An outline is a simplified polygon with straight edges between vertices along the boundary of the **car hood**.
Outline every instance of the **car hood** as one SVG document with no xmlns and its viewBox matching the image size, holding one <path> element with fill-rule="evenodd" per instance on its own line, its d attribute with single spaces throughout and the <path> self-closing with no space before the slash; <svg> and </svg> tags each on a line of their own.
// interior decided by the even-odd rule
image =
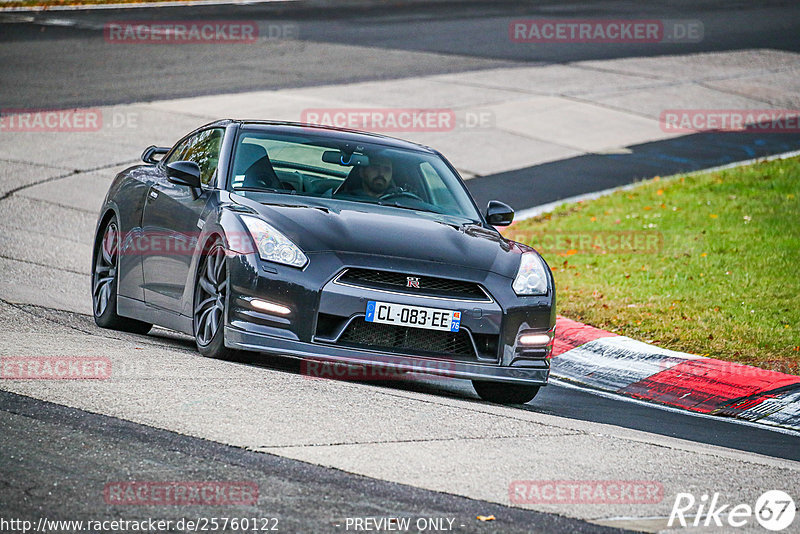
<svg viewBox="0 0 800 534">
<path fill-rule="evenodd" d="M 379 206 L 359 206 L 355 203 L 342 202 L 340 206 L 299 202 L 263 203 L 232 195 L 231 199 L 238 204 L 249 208 L 292 240 L 308 255 L 328 251 L 402 258 L 440 263 L 491 272 L 513 278 L 519 265 L 519 254 L 528 248 L 503 238 L 497 231 L 474 224 L 459 225 L 448 221 L 445 217 L 433 218 L 411 211 Z"/>
</svg>

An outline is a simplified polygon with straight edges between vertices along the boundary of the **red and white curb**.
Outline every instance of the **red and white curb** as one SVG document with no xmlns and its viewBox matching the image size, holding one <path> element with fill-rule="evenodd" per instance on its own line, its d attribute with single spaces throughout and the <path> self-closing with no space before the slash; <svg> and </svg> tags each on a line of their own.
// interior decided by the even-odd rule
<svg viewBox="0 0 800 534">
<path fill-rule="evenodd" d="M 556 378 L 580 384 L 588 387 L 704 414 L 729 417 L 800 431 L 800 377 L 750 366 L 668 350 L 586 325 L 563 317 L 558 317 L 551 369 L 551 374 Z"/>
</svg>

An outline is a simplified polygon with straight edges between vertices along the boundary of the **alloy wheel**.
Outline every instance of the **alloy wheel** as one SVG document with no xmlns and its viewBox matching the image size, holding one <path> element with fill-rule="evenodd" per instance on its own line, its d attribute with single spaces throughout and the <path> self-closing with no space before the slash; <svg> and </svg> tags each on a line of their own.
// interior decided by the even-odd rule
<svg viewBox="0 0 800 534">
<path fill-rule="evenodd" d="M 223 246 L 218 243 L 211 248 L 205 257 L 204 263 L 199 272 L 195 297 L 194 313 L 195 335 L 198 344 L 204 346 L 210 344 L 223 322 L 225 302 L 227 291 L 226 255 Z"/>
<path fill-rule="evenodd" d="M 113 283 L 117 275 L 117 265 L 119 249 L 119 233 L 116 224 L 112 221 L 106 227 L 97 253 L 93 275 L 93 300 L 95 316 L 99 317 L 105 312 L 112 296 Z"/>
</svg>

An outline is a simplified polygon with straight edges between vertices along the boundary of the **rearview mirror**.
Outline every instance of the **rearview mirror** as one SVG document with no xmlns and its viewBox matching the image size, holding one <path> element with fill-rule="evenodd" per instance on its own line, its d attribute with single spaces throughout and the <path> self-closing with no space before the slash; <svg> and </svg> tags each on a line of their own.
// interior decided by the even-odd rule
<svg viewBox="0 0 800 534">
<path fill-rule="evenodd" d="M 345 166 L 365 166 L 369 165 L 369 157 L 362 154 L 344 154 L 343 152 L 335 150 L 331 150 L 323 152 L 322 159 L 323 162 L 337 164 Z"/>
<path fill-rule="evenodd" d="M 166 166 L 166 170 L 168 179 L 173 184 L 186 186 L 198 189 L 201 185 L 201 171 L 197 163 L 189 161 L 178 161 L 170 163 Z"/>
<path fill-rule="evenodd" d="M 141 156 L 142 161 L 146 163 L 153 164 L 157 164 L 160 160 L 153 157 L 159 155 L 163 156 L 168 153 L 170 149 L 169 147 L 159 147 L 152 145 L 145 149 Z"/>
<path fill-rule="evenodd" d="M 493 200 L 488 203 L 486 214 L 486 219 L 489 224 L 493 226 L 507 226 L 512 223 L 514 216 L 514 210 L 504 203 L 494 200 Z"/>
</svg>

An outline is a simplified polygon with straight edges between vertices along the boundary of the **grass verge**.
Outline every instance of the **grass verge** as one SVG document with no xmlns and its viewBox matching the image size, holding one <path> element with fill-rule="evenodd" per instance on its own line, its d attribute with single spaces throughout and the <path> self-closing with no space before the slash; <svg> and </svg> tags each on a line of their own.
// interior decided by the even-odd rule
<svg viewBox="0 0 800 534">
<path fill-rule="evenodd" d="M 710 173 L 650 180 L 633 189 L 593 200 L 560 207 L 551 213 L 512 225 L 504 234 L 538 248 L 555 274 L 559 314 L 666 348 L 798 374 L 800 357 L 800 158 L 791 158 Z"/>
</svg>

